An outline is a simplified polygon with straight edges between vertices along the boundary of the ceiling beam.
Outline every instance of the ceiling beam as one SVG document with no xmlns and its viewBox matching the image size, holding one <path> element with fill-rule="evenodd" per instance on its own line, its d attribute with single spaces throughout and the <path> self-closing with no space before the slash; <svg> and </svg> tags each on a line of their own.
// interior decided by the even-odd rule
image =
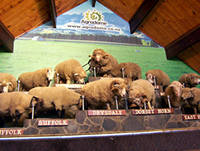
<svg viewBox="0 0 200 151">
<path fill-rule="evenodd" d="M 133 34 L 137 29 L 145 18 L 151 11 L 155 6 L 159 0 L 144 0 L 140 7 L 139 8 L 130 20 L 129 22 L 130 28 L 130 33 Z"/>
<path fill-rule="evenodd" d="M 200 24 L 199 26 L 188 32 L 180 37 L 176 40 L 171 43 L 165 47 L 165 50 L 167 59 L 171 59 L 176 56 L 181 52 L 191 46 L 200 41 Z"/>
<path fill-rule="evenodd" d="M 96 1 L 97 0 L 92 0 L 92 7 L 95 7 Z"/>
<path fill-rule="evenodd" d="M 13 52 L 14 46 L 14 42 L 15 38 L 12 34 L 0 20 L 0 41 L 2 42 L 0 42 L 4 47 L 6 50 L 6 51 Z"/>
<path fill-rule="evenodd" d="M 50 10 L 51 21 L 54 29 L 55 27 L 56 29 L 56 19 L 57 15 L 55 3 L 55 0 L 49 0 Z"/>
</svg>

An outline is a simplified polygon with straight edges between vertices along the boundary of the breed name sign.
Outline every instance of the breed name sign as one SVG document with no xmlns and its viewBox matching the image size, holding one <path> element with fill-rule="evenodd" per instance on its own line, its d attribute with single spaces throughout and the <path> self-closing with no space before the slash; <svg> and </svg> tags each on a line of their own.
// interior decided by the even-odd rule
<svg viewBox="0 0 200 151">
<path fill-rule="evenodd" d="M 88 116 L 125 116 L 126 115 L 126 111 L 124 110 L 88 110 Z"/>
<path fill-rule="evenodd" d="M 189 115 L 182 115 L 183 120 L 200 120 L 200 115 L 195 114 L 191 115 L 187 114 Z"/>
<path fill-rule="evenodd" d="M 38 122 L 38 126 L 67 126 L 68 124 L 68 120 L 60 119 L 39 119 Z"/>
<path fill-rule="evenodd" d="M 0 129 L 0 136 L 18 136 L 23 134 L 24 133 L 24 129 L 18 129 L 7 128 L 3 129 Z"/>
<path fill-rule="evenodd" d="M 174 113 L 174 110 L 169 108 L 164 108 L 166 109 L 140 109 L 132 110 L 132 114 L 135 115 L 147 115 L 162 114 L 170 114 Z"/>
</svg>

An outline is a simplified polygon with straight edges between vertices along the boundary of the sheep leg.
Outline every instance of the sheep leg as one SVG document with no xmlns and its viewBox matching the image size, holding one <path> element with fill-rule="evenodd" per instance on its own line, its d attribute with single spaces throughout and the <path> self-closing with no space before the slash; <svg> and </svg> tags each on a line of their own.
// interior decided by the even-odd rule
<svg viewBox="0 0 200 151">
<path fill-rule="evenodd" d="M 110 110 L 111 110 L 110 104 L 108 103 L 106 103 L 107 109 Z"/>
<path fill-rule="evenodd" d="M 71 81 L 69 76 L 66 76 L 66 80 L 67 84 L 71 84 Z"/>
<path fill-rule="evenodd" d="M 147 102 L 148 108 L 152 110 L 152 108 L 150 102 L 150 101 Z"/>
</svg>

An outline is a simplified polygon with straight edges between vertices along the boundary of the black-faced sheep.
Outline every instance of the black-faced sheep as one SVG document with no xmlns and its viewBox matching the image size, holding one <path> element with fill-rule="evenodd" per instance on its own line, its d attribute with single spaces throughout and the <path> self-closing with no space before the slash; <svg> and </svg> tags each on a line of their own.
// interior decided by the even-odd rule
<svg viewBox="0 0 200 151">
<path fill-rule="evenodd" d="M 80 93 L 84 96 L 87 103 L 88 109 L 115 109 L 115 96 L 117 96 L 119 103 L 120 104 L 124 104 L 120 102 L 123 96 L 124 97 L 126 94 L 126 83 L 124 79 L 118 78 L 104 78 L 102 79 L 88 83 L 81 89 Z"/>
<path fill-rule="evenodd" d="M 3 90 L 4 89 L 4 92 L 10 92 L 15 91 L 15 90 L 17 86 L 16 78 L 12 75 L 7 73 L 0 73 L 0 88 L 1 86 Z M 5 89 L 3 88 L 5 87 Z"/>
<path fill-rule="evenodd" d="M 9 92 L 5 93 L 1 93 L 0 96 L 0 117 L 2 121 L 7 121 L 7 119 L 12 118 L 12 121 L 16 124 L 21 126 L 23 123 L 24 119 L 28 118 L 30 113 L 32 113 L 31 107 L 32 109 L 32 104 L 35 106 L 37 104 L 42 100 L 40 100 L 38 98 L 28 94 L 26 94 L 23 92 Z"/>
<path fill-rule="evenodd" d="M 65 83 L 69 84 L 73 82 L 75 83 L 79 83 L 83 84 L 86 77 L 87 76 L 86 73 L 81 65 L 78 61 L 74 59 L 69 59 L 71 60 L 67 60 L 62 62 L 57 65 L 56 65 L 55 69 L 55 73 L 54 78 L 55 83 Z M 57 81 L 58 79 L 59 81 L 59 82 Z"/>
<path fill-rule="evenodd" d="M 18 80 L 20 81 L 20 90 L 23 90 L 28 91 L 33 88 L 36 87 L 42 87 L 49 86 L 50 82 L 53 78 L 54 73 L 52 69 L 50 68 L 42 68 L 44 69 L 40 69 L 33 72 L 29 72 L 23 73 L 19 76 Z"/>
<path fill-rule="evenodd" d="M 107 76 L 105 75 L 110 74 L 111 69 L 118 64 L 118 62 L 113 56 L 101 49 L 95 49 L 93 52 L 92 57 L 91 55 L 90 68 L 92 71 L 94 67 L 95 67 L 97 74 L 97 76 Z"/>
<path fill-rule="evenodd" d="M 121 77 L 129 79 L 132 81 L 139 79 L 143 78 L 142 77 L 141 69 L 139 65 L 135 63 L 129 62 L 127 63 L 121 63 L 117 65 L 112 68 L 110 74 L 112 75 L 110 76 L 117 77 Z M 125 71 L 122 71 L 123 70 Z"/>
<path fill-rule="evenodd" d="M 187 114 L 192 114 L 196 113 L 194 114 L 200 113 L 200 88 L 183 88 L 182 90 L 181 101 L 181 105 L 182 113 Z"/>
<path fill-rule="evenodd" d="M 153 85 L 155 86 L 153 87 L 158 87 L 159 90 L 160 88 L 160 92 L 166 91 L 165 90 L 165 89 L 170 83 L 170 79 L 168 75 L 166 73 L 159 69 L 151 69 L 153 70 L 148 70 L 145 75 L 147 80 Z"/>
<path fill-rule="evenodd" d="M 175 108 L 179 108 L 181 105 L 180 103 L 181 97 L 183 86 L 180 82 L 176 81 L 173 81 L 165 90 L 165 100 L 166 104 L 170 103 L 168 101 L 170 100 L 171 107 Z"/>
<path fill-rule="evenodd" d="M 153 107 L 155 104 L 155 94 L 153 85 L 148 81 L 146 80 L 140 79 L 132 82 L 129 89 L 129 107 L 132 108 L 137 108 L 141 109 L 144 108 L 144 103 L 147 103 L 149 109 L 152 109 L 152 105 Z"/>
<path fill-rule="evenodd" d="M 179 78 L 179 82 L 181 82 L 184 86 L 185 87 L 190 87 L 188 88 L 195 87 L 199 84 L 200 84 L 200 76 L 198 74 L 194 73 L 187 73 L 189 74 L 184 74 Z"/>
<path fill-rule="evenodd" d="M 73 118 L 75 115 L 76 111 L 80 109 L 81 107 L 81 105 L 80 94 L 77 93 L 72 90 L 69 89 L 64 87 L 38 87 L 30 90 L 28 93 L 37 97 L 43 100 L 43 104 L 41 108 L 37 110 L 38 116 L 39 116 L 43 114 L 47 111 L 55 110 L 57 113 L 58 117 L 62 117 L 64 116 L 68 117 Z M 62 114 L 60 114 L 64 112 L 64 115 Z"/>
</svg>

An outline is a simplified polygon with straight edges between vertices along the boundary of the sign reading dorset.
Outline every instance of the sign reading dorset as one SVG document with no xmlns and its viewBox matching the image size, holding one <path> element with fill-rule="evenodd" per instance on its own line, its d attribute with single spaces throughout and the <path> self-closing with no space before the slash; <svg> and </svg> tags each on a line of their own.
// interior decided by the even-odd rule
<svg viewBox="0 0 200 151">
<path fill-rule="evenodd" d="M 0 136 L 15 136 L 22 135 L 24 133 L 24 129 L 16 129 L 10 128 L 6 128 L 4 129 L 0 129 Z"/>
<path fill-rule="evenodd" d="M 200 115 L 195 114 L 191 115 L 187 114 L 189 115 L 184 115 L 182 116 L 183 120 L 200 120 Z"/>
<path fill-rule="evenodd" d="M 39 119 L 38 122 L 38 126 L 67 126 L 68 124 L 68 120 L 60 119 Z"/>
<path fill-rule="evenodd" d="M 175 111 L 174 110 L 169 108 L 164 108 L 166 109 L 151 109 L 153 110 L 147 109 L 140 109 L 132 110 L 132 114 L 135 115 L 144 115 L 159 114 L 171 114 Z"/>
<path fill-rule="evenodd" d="M 88 116 L 111 116 L 118 115 L 119 116 L 126 115 L 126 111 L 124 110 L 88 110 Z"/>
</svg>

